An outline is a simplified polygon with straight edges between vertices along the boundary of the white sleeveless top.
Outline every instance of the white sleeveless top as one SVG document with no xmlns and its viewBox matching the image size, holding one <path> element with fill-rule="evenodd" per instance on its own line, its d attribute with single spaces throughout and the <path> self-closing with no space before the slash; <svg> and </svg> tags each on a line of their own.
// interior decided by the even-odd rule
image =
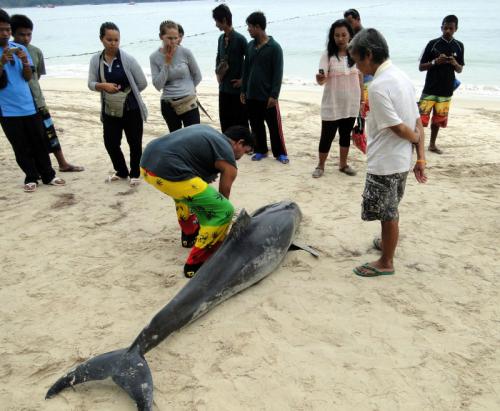
<svg viewBox="0 0 500 411">
<path fill-rule="evenodd" d="M 361 93 L 359 81 L 359 70 L 354 66 L 349 68 L 348 63 L 347 56 L 340 57 L 340 60 L 333 56 L 329 59 L 326 51 L 320 58 L 319 68 L 323 69 L 328 78 L 324 86 L 324 89 L 321 106 L 321 119 L 324 121 L 333 121 L 345 118 L 353 117 L 357 117 L 359 113 Z"/>
</svg>

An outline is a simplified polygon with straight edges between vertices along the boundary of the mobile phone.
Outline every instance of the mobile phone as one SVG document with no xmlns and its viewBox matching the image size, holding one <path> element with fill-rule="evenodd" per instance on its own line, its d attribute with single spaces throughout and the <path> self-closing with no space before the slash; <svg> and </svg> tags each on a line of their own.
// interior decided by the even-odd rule
<svg viewBox="0 0 500 411">
<path fill-rule="evenodd" d="M 325 73 L 323 69 L 319 69 L 319 74 L 324 75 Z"/>
<path fill-rule="evenodd" d="M 13 48 L 9 48 L 7 51 L 11 54 L 15 54 L 21 49 L 17 47 L 11 47 Z"/>
</svg>

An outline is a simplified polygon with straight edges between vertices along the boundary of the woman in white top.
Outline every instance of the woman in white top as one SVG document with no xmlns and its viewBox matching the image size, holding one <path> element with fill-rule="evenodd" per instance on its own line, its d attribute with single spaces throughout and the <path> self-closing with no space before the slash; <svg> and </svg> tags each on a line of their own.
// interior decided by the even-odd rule
<svg viewBox="0 0 500 411">
<path fill-rule="evenodd" d="M 327 49 L 320 59 L 319 72 L 316 76 L 317 83 L 324 86 L 321 108 L 321 115 L 322 123 L 319 150 L 319 163 L 311 176 L 318 178 L 324 174 L 325 163 L 337 130 L 339 131 L 339 142 L 340 150 L 339 171 L 351 176 L 356 174 L 355 170 L 347 164 L 351 132 L 360 110 L 363 82 L 362 74 L 354 67 L 354 63 L 347 53 L 347 46 L 353 35 L 352 29 L 345 19 L 341 19 L 334 22 L 329 30 Z"/>
</svg>

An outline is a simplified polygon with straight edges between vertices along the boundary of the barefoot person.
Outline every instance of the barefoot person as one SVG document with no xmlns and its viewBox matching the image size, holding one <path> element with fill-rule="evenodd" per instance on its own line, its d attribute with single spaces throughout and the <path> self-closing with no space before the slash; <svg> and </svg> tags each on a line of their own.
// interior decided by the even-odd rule
<svg viewBox="0 0 500 411">
<path fill-rule="evenodd" d="M 140 184 L 140 160 L 142 152 L 143 123 L 147 118 L 147 109 L 139 93 L 147 87 L 147 80 L 140 66 L 133 57 L 119 48 L 120 42 L 120 33 L 118 28 L 114 23 L 106 22 L 100 26 L 100 39 L 104 47 L 103 51 L 93 56 L 90 62 L 88 81 L 88 88 L 101 93 L 101 120 L 103 124 L 103 134 L 105 147 L 111 159 L 115 172 L 107 178 L 107 182 L 115 182 L 130 179 L 130 187 Z M 123 133 L 124 131 L 130 150 L 130 172 L 127 166 L 123 153 L 120 147 Z"/>
<path fill-rule="evenodd" d="M 399 236 L 399 219 L 398 206 L 403 196 L 407 177 L 412 161 L 412 143 L 417 145 L 417 160 L 413 170 L 417 181 L 423 184 L 426 180 L 423 129 L 418 111 L 413 84 L 405 74 L 389 61 L 389 50 L 385 38 L 376 29 L 367 29 L 359 32 L 349 44 L 348 50 L 361 73 L 375 75 L 369 90 L 371 110 L 367 123 L 368 132 L 367 173 L 362 205 L 362 219 L 366 221 L 381 220 L 381 240 L 375 243 L 382 252 L 381 257 L 377 260 L 355 268 L 353 273 L 366 277 L 394 274 L 393 259 Z"/>
<path fill-rule="evenodd" d="M 328 35 L 327 49 L 320 59 L 319 71 L 316 77 L 318 84 L 324 85 L 324 89 L 321 107 L 321 134 L 319 146 L 319 162 L 312 175 L 315 179 L 321 177 L 324 173 L 326 161 L 333 141 L 338 129 L 340 152 L 339 171 L 353 177 L 357 172 L 347 164 L 347 160 L 351 138 L 351 134 L 356 118 L 360 112 L 363 83 L 362 75 L 354 65 L 347 52 L 347 46 L 353 35 L 353 31 L 345 19 L 336 20 L 331 26 Z"/>
<path fill-rule="evenodd" d="M 174 199 L 178 218 L 182 234 L 182 247 L 192 248 L 184 267 L 184 275 L 190 279 L 201 266 L 217 249 L 224 239 L 235 209 L 229 200 L 232 185 L 237 175 L 236 161 L 253 148 L 254 144 L 253 136 L 246 127 L 234 126 L 226 130 L 225 135 L 206 125 L 192 125 L 151 141 L 145 148 L 141 163 L 142 175 L 148 183 Z M 220 172 L 219 191 L 208 184 L 214 181 Z"/>
<path fill-rule="evenodd" d="M 65 185 L 65 181 L 57 177 L 51 164 L 44 135 L 42 120 L 35 106 L 28 83 L 31 79 L 33 74 L 32 69 L 33 64 L 27 50 L 23 45 L 9 41 L 11 34 L 10 16 L 0 8 L 0 120 L 1 126 L 15 153 L 16 162 L 25 174 L 24 187 L 25 192 L 33 192 L 37 189 L 38 181 L 41 177 L 43 184 L 60 186 Z"/>
<path fill-rule="evenodd" d="M 436 141 L 440 128 L 447 127 L 448 114 L 452 96 L 455 88 L 455 72 L 461 73 L 464 65 L 464 45 L 453 37 L 458 28 L 458 18 L 453 15 L 448 15 L 443 19 L 441 28 L 442 36 L 429 42 L 426 47 L 420 61 L 419 68 L 420 71 L 427 71 L 425 83 L 420 100 L 419 105 L 421 118 L 424 128 L 428 125 L 432 110 L 431 133 L 429 147 L 429 151 L 442 155 L 442 150 L 436 146 Z"/>
<path fill-rule="evenodd" d="M 13 15 L 11 18 L 11 25 L 14 41 L 26 47 L 32 59 L 34 68 L 32 79 L 28 82 L 37 108 L 43 120 L 45 135 L 49 152 L 53 153 L 58 163 L 60 172 L 80 172 L 84 170 L 84 167 L 73 165 L 67 162 L 63 153 L 57 133 L 40 87 L 39 80 L 42 75 L 46 74 L 43 54 L 41 50 L 31 44 L 33 29 L 33 23 L 26 15 Z"/>
</svg>

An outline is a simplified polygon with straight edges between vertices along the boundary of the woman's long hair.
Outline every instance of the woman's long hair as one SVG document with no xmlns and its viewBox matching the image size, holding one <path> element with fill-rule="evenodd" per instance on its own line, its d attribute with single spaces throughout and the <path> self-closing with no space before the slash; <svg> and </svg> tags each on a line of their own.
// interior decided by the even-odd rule
<svg viewBox="0 0 500 411">
<path fill-rule="evenodd" d="M 345 18 L 337 20 L 331 25 L 328 36 L 327 49 L 329 59 L 334 56 L 340 61 L 338 54 L 339 50 L 335 42 L 334 35 L 335 29 L 339 27 L 344 27 L 349 31 L 350 41 L 354 36 L 353 30 Z M 348 52 L 347 54 L 349 67 L 353 67 L 354 63 Z"/>
</svg>

